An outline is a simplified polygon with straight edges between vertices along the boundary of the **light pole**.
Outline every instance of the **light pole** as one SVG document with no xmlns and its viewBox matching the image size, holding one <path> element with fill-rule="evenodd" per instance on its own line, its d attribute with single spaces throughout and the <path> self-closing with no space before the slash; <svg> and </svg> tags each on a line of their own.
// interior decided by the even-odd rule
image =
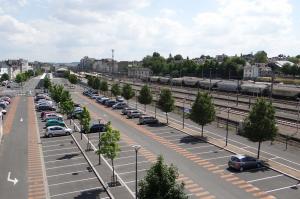
<svg viewBox="0 0 300 199">
<path fill-rule="evenodd" d="M 137 177 L 137 156 L 138 152 L 141 147 L 141 145 L 133 145 L 132 147 L 134 148 L 136 155 L 136 162 L 135 166 L 136 168 L 135 167 L 136 171 L 135 182 L 136 180 L 135 185 L 135 198 L 137 199 L 138 197 L 137 198 L 138 193 L 137 188 L 137 180 L 138 182 Z"/>
<path fill-rule="evenodd" d="M 182 122 L 182 128 L 184 129 L 185 115 L 185 103 L 186 99 L 184 96 L 183 105 L 183 109 Z"/>
<path fill-rule="evenodd" d="M 230 109 L 231 108 L 227 107 L 227 116 L 226 129 L 226 137 L 225 146 L 227 146 L 228 142 L 228 134 L 229 128 L 228 130 L 229 116 Z"/>
<path fill-rule="evenodd" d="M 98 157 L 98 162 L 100 166 L 101 164 L 101 156 L 100 152 L 101 142 L 100 138 L 101 140 L 100 130 L 98 133 L 98 152 L 99 150 Z M 101 119 L 99 119 L 99 124 L 101 124 Z"/>
<path fill-rule="evenodd" d="M 137 95 L 137 90 L 135 90 L 135 98 L 136 106 L 135 104 L 136 108 L 137 110 L 137 100 L 138 96 Z"/>
<path fill-rule="evenodd" d="M 210 78 L 209 89 L 209 93 L 211 93 L 211 67 L 210 69 Z"/>
</svg>

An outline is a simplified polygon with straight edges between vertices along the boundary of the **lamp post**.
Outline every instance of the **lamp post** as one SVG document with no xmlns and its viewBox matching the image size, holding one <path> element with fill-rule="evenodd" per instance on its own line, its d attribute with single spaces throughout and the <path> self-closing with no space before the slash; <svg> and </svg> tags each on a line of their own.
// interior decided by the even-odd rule
<svg viewBox="0 0 300 199">
<path fill-rule="evenodd" d="M 210 76 L 209 89 L 209 93 L 211 93 L 211 67 L 210 69 Z"/>
<path fill-rule="evenodd" d="M 182 128 L 184 129 L 185 115 L 185 103 L 186 99 L 184 96 L 183 105 L 183 109 L 182 122 Z"/>
<path fill-rule="evenodd" d="M 137 90 L 135 90 L 135 98 L 136 106 L 135 104 L 136 108 L 137 110 L 137 100 L 138 96 L 137 95 Z"/>
<path fill-rule="evenodd" d="M 137 156 L 138 152 L 141 147 L 141 145 L 133 145 L 132 147 L 134 148 L 136 155 L 136 162 L 135 166 L 136 168 L 135 167 L 136 171 L 135 182 L 136 180 L 135 185 L 135 198 L 137 199 L 138 192 L 137 189 L 137 180 L 138 182 L 137 177 Z"/>
<path fill-rule="evenodd" d="M 98 152 L 99 150 L 98 157 L 98 162 L 100 166 L 101 164 L 101 156 L 100 152 L 101 142 L 100 138 L 101 140 L 100 130 L 98 133 Z M 99 119 L 99 124 L 101 124 L 101 119 Z"/>
<path fill-rule="evenodd" d="M 226 137 L 225 146 L 227 146 L 228 142 L 228 131 L 229 131 L 228 127 L 229 123 L 228 125 L 229 121 L 229 115 L 230 109 L 231 108 L 227 107 L 227 116 L 226 129 Z"/>
</svg>

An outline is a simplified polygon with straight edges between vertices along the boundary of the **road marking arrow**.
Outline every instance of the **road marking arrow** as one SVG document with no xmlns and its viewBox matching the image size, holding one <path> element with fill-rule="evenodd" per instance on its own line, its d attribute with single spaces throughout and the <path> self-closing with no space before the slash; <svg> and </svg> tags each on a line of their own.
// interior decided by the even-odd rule
<svg viewBox="0 0 300 199">
<path fill-rule="evenodd" d="M 10 178 L 11 172 L 8 172 L 8 174 L 7 181 L 15 183 L 14 184 L 14 186 L 18 183 L 18 179 L 16 178 L 12 179 Z"/>
</svg>

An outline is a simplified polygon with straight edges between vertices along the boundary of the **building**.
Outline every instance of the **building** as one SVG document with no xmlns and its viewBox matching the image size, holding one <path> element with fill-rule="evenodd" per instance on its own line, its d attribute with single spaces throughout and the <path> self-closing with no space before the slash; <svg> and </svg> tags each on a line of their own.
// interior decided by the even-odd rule
<svg viewBox="0 0 300 199">
<path fill-rule="evenodd" d="M 247 62 L 245 66 L 244 65 L 243 74 L 244 79 L 255 79 L 255 78 L 259 77 L 259 67 L 255 65 L 251 65 Z"/>
<path fill-rule="evenodd" d="M 93 58 L 89 58 L 88 56 L 85 56 L 85 57 L 81 59 L 79 64 L 78 65 L 78 71 L 91 72 L 92 72 L 94 62 L 97 61 Z"/>
<path fill-rule="evenodd" d="M 27 60 L 23 59 L 18 59 L 16 60 L 9 60 L 1 61 L 0 64 L 0 73 L 1 75 L 5 73 L 7 73 L 8 74 L 10 79 L 14 79 L 18 73 L 24 72 L 30 70 L 32 70 L 32 67 L 29 65 Z"/>
<path fill-rule="evenodd" d="M 272 71 L 271 67 L 265 66 L 261 67 L 259 67 L 259 76 L 262 77 L 271 77 L 272 75 Z"/>
<path fill-rule="evenodd" d="M 217 62 L 219 62 L 219 63 L 224 61 L 228 56 L 224 54 L 220 55 L 216 55 L 216 57 L 215 57 Z"/>
<path fill-rule="evenodd" d="M 149 77 L 153 74 L 152 73 L 151 69 L 143 67 L 128 67 L 128 77 L 131 78 L 140 78 Z"/>
<path fill-rule="evenodd" d="M 110 73 L 110 74 L 114 73 L 118 73 L 118 62 L 114 61 L 116 60 L 108 59 L 102 59 L 100 60 L 95 60 L 93 64 L 92 65 L 92 70 L 93 72 L 106 73 Z"/>
<path fill-rule="evenodd" d="M 275 64 L 277 67 L 281 68 L 286 64 L 290 64 L 291 66 L 295 64 L 294 63 L 289 61 L 276 61 Z"/>
</svg>

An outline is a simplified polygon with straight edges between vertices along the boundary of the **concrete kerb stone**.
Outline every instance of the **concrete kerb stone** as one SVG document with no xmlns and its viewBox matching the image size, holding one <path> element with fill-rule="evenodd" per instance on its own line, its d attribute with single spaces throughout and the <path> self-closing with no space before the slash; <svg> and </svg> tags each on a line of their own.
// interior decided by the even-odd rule
<svg viewBox="0 0 300 199">
<path fill-rule="evenodd" d="M 281 164 L 265 158 L 261 159 L 266 162 L 268 164 L 267 167 L 294 179 L 300 181 L 300 173 L 298 170 L 290 168 L 285 165 Z M 207 139 L 205 140 L 201 138 L 199 138 L 213 145 L 223 149 L 234 154 L 238 154 L 255 155 L 255 154 L 246 150 L 233 145 L 232 144 L 228 144 L 226 148 L 225 143 L 225 141 L 207 136 Z M 168 126 L 179 131 L 191 136 L 195 137 L 199 135 L 192 132 L 195 132 L 195 130 L 188 128 L 182 129 L 182 126 L 169 121 L 169 122 Z M 160 121 L 166 121 L 166 119 L 162 117 L 158 116 L 156 117 L 160 119 Z"/>
<path fill-rule="evenodd" d="M 115 198 L 110 191 L 101 177 L 96 170 L 94 166 L 89 160 L 84 152 L 84 151 L 79 144 L 72 134 L 71 135 L 72 137 L 78 147 L 86 160 L 87 160 L 88 163 L 91 167 L 93 171 L 102 185 L 108 195 L 111 199 L 115 199 Z"/>
</svg>

